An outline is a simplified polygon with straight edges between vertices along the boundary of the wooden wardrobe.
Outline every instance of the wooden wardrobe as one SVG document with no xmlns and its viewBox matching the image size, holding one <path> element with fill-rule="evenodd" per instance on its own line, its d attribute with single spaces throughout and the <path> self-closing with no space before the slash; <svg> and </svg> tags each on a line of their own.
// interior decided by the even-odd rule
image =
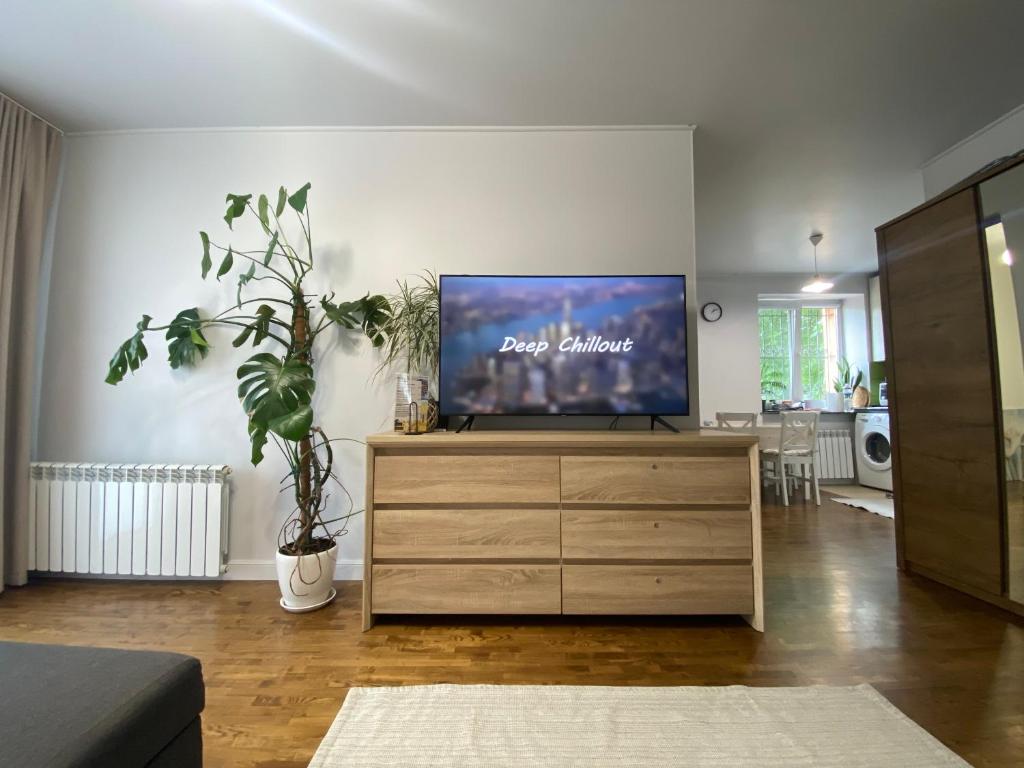
<svg viewBox="0 0 1024 768">
<path fill-rule="evenodd" d="M 925 576 L 1018 613 L 1024 613 L 1018 586 L 1011 596 L 1011 575 L 1021 564 L 1014 562 L 1020 533 L 1010 520 L 1010 510 L 1017 508 L 1024 484 L 1008 476 L 1008 432 L 1003 420 L 1017 415 L 1003 403 L 993 296 L 993 263 L 987 247 L 987 228 L 995 219 L 982 202 L 986 182 L 1003 173 L 1019 173 L 1024 183 L 1024 157 L 1016 156 L 967 180 L 934 199 L 876 229 L 886 349 L 898 561 L 900 569 Z M 1001 256 L 1009 270 L 1012 255 Z M 1024 263 L 1024 247 L 1018 254 Z"/>
</svg>

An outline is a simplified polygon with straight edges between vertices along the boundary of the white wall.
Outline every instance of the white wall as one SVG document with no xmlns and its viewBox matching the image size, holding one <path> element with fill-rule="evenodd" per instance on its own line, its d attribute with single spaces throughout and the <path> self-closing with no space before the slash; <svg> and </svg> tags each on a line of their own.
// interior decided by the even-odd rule
<svg viewBox="0 0 1024 768">
<path fill-rule="evenodd" d="M 923 188 L 926 200 L 937 195 L 979 170 L 992 161 L 1024 149 L 1024 104 L 958 143 L 924 165 L 922 169 Z"/>
<path fill-rule="evenodd" d="M 698 343 L 701 350 L 700 381 L 700 411 L 702 422 L 713 421 L 717 411 L 760 411 L 760 356 L 757 316 L 759 294 L 798 294 L 809 276 L 805 274 L 701 274 L 698 289 L 698 307 L 712 300 L 723 307 L 723 317 L 715 323 L 698 320 Z M 835 289 L 821 298 L 840 298 L 843 303 L 843 344 L 845 357 L 868 376 L 869 334 L 867 314 L 867 275 L 854 275 L 835 278 Z"/>
<path fill-rule="evenodd" d="M 145 311 L 161 320 L 195 304 L 209 312 L 234 300 L 233 282 L 200 281 L 198 229 L 208 229 L 214 239 L 244 245 L 246 238 L 228 233 L 222 222 L 224 193 L 274 192 L 281 183 L 294 189 L 309 180 L 314 241 L 323 271 L 311 288 L 334 288 L 343 298 L 392 289 L 394 279 L 428 268 L 451 273 L 687 273 L 692 329 L 696 322 L 691 132 L 687 130 L 300 130 L 133 133 L 70 137 L 57 228 L 45 344 L 37 459 L 60 461 L 226 463 L 235 468 L 231 546 L 232 576 L 270 576 L 277 532 L 287 505 L 275 495 L 286 465 L 273 453 L 258 469 L 250 466 L 244 418 L 235 396 L 234 369 L 251 351 L 231 348 L 231 333 L 212 333 L 213 355 L 194 372 L 170 372 L 162 339 L 152 338 L 150 359 L 139 373 L 114 389 L 103 382 L 108 358 Z M 358 438 L 390 427 L 392 387 L 388 381 L 370 382 L 377 357 L 364 340 L 339 337 L 319 351 L 318 418 L 331 436 Z M 350 444 L 341 450 L 342 476 L 358 505 L 363 504 L 363 447 Z M 342 542 L 340 575 L 357 578 L 362 554 L 362 518 Z M 697 425 L 697 380 L 692 378 L 692 417 L 682 425 Z M 691 372 L 696 364 L 697 333 L 691 333 Z"/>
<path fill-rule="evenodd" d="M 702 421 L 713 420 L 717 411 L 760 412 L 760 373 L 758 323 L 757 317 L 758 275 L 709 276 L 701 275 L 698 288 L 698 305 L 713 301 L 722 306 L 722 318 L 712 323 L 699 318 L 698 323 L 698 343 L 702 354 L 699 374 L 701 395 L 700 412 Z"/>
</svg>

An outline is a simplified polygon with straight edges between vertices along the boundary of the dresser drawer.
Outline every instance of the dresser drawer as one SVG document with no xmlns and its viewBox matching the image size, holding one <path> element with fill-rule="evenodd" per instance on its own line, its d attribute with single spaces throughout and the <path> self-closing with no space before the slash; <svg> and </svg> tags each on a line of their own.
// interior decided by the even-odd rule
<svg viewBox="0 0 1024 768">
<path fill-rule="evenodd" d="M 752 566 L 747 565 L 637 566 L 564 565 L 562 571 L 562 612 L 566 614 L 612 614 L 629 615 L 652 614 L 752 614 L 754 609 Z"/>
<path fill-rule="evenodd" d="M 560 584 L 560 568 L 556 565 L 373 565 L 372 570 L 371 604 L 373 613 L 482 614 L 559 614 L 561 605 Z"/>
<path fill-rule="evenodd" d="M 559 499 L 559 461 L 557 456 L 493 455 L 460 456 L 436 455 L 379 455 L 374 460 L 374 503 L 557 503 Z"/>
<path fill-rule="evenodd" d="M 563 510 L 561 518 L 562 557 L 568 559 L 631 559 L 644 560 L 723 559 L 750 560 L 752 555 L 751 514 L 749 510 L 720 509 L 674 511 L 622 509 L 591 510 L 587 509 Z"/>
<path fill-rule="evenodd" d="M 563 456 L 561 461 L 562 502 L 640 503 L 663 504 L 713 504 L 746 505 L 750 503 L 750 473 L 748 456 L 720 456 L 608 457 L 576 456 Z"/>
<path fill-rule="evenodd" d="M 558 558 L 560 554 L 558 509 L 526 509 L 528 510 L 502 509 L 377 509 L 373 516 L 373 558 L 416 559 L 455 559 L 462 558 L 503 559 Z"/>
</svg>

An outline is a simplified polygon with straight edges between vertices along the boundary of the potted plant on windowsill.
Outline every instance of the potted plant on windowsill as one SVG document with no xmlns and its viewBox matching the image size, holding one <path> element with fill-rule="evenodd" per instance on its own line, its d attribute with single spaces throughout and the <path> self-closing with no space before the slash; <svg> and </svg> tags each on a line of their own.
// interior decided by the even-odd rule
<svg viewBox="0 0 1024 768">
<path fill-rule="evenodd" d="M 850 410 L 852 406 L 851 399 L 860 386 L 863 376 L 863 372 L 855 368 L 844 358 L 840 358 L 837 362 L 838 376 L 833 381 L 834 393 L 829 393 L 829 410 L 838 411 Z"/>
<path fill-rule="evenodd" d="M 304 282 L 315 268 L 307 196 L 311 185 L 307 183 L 293 194 L 280 187 L 274 205 L 266 195 L 259 195 L 254 206 L 252 194 L 228 194 L 224 219 L 231 231 L 235 221 L 248 216 L 256 217 L 267 241 L 254 251 L 216 244 L 205 231 L 199 233 L 202 248 L 201 273 L 204 280 L 213 269 L 213 253 L 219 256 L 216 279 L 237 275 L 237 303 L 214 315 L 205 315 L 196 307 L 184 309 L 170 322 L 159 326 L 144 314 L 135 331 L 118 349 L 111 360 L 106 381 L 114 386 L 148 358 L 145 335 L 163 331 L 168 342 L 168 362 L 172 368 L 191 367 L 207 356 L 211 348 L 204 332 L 211 326 L 237 330 L 233 347 L 273 345 L 274 350 L 255 353 L 237 369 L 238 395 L 247 418 L 252 463 L 257 466 L 264 458 L 264 449 L 271 440 L 286 460 L 289 472 L 282 482 L 294 498 L 294 506 L 279 532 L 277 570 L 284 609 L 292 611 L 312 610 L 333 600 L 332 584 L 337 556 L 337 538 L 347 532 L 347 519 L 361 512 L 352 507 L 327 515 L 329 481 L 340 483 L 334 471 L 333 441 L 317 422 L 312 401 L 316 385 L 314 346 L 321 334 L 333 328 L 362 330 L 377 348 L 385 343 L 384 325 L 390 314 L 386 297 L 368 294 L 354 301 L 336 302 L 334 293 L 319 295 L 306 293 Z M 299 249 L 292 246 L 281 220 L 288 211 L 296 217 L 303 237 Z M 256 285 L 272 288 L 253 298 L 244 295 Z"/>
</svg>

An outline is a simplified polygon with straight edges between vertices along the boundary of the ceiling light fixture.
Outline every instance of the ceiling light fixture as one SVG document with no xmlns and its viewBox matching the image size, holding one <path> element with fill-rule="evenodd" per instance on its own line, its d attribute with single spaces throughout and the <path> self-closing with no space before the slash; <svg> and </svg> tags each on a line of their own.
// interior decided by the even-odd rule
<svg viewBox="0 0 1024 768">
<path fill-rule="evenodd" d="M 1004 264 L 1008 266 L 1012 266 L 1014 262 L 1013 255 L 1009 249 L 1005 249 L 1002 254 L 1001 258 Z"/>
<path fill-rule="evenodd" d="M 801 288 L 802 292 L 815 293 L 823 293 L 833 289 L 834 283 L 821 277 L 818 271 L 817 256 L 816 250 L 818 245 L 824 237 L 820 232 L 815 232 L 810 235 L 809 239 L 814 249 L 814 277 Z"/>
</svg>

